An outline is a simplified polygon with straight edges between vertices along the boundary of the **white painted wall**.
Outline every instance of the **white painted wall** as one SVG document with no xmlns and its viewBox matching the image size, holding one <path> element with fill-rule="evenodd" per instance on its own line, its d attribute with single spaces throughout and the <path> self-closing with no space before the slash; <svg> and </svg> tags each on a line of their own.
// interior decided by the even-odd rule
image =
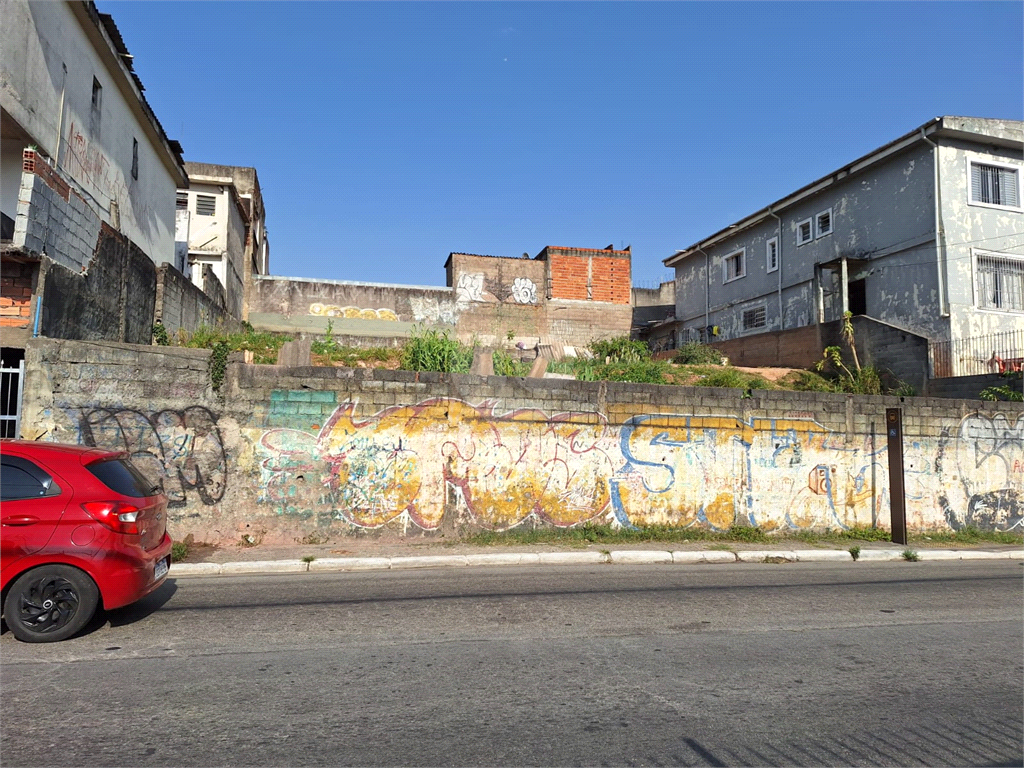
<svg viewBox="0 0 1024 768">
<path fill-rule="evenodd" d="M 20 125 L 42 152 L 59 159 L 59 167 L 74 182 L 95 212 L 107 223 L 119 218 L 121 230 L 157 263 L 174 260 L 174 200 L 178 180 L 171 155 L 142 111 L 137 90 L 97 27 L 67 2 L 27 2 L 23 0 L 0 0 L 0 16 L 3 20 L 3 44 L 0 48 L 0 105 Z M 98 129 L 91 122 L 94 77 L 102 89 Z M 138 142 L 138 179 L 132 178 L 133 140 Z M 7 182 L 5 173 L 3 210 L 7 211 Z M 64 93 L 63 118 L 60 109 L 62 89 Z M 58 125 L 61 137 L 58 157 Z M 4 167 L 9 163 L 5 152 Z"/>
</svg>

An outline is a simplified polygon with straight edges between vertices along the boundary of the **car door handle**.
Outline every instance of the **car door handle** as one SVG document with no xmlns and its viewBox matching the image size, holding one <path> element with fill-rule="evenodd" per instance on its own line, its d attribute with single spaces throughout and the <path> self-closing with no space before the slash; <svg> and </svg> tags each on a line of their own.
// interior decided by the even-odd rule
<svg viewBox="0 0 1024 768">
<path fill-rule="evenodd" d="M 0 521 L 3 525 L 20 526 L 25 526 L 34 524 L 40 521 L 37 517 L 29 515 L 16 515 L 3 518 Z"/>
</svg>

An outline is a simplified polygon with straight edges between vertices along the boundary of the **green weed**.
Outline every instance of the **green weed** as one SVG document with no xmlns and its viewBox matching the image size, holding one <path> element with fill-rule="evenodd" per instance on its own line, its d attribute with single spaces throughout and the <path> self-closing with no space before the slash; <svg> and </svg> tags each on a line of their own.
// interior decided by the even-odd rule
<svg viewBox="0 0 1024 768">
<path fill-rule="evenodd" d="M 511 354 L 503 350 L 496 350 L 493 355 L 493 366 L 495 375 L 510 377 L 524 377 L 528 375 L 531 368 L 531 364 L 527 362 L 514 360 Z"/>
<path fill-rule="evenodd" d="M 473 357 L 473 347 L 450 337 L 449 329 L 442 332 L 433 329 L 416 329 L 403 348 L 401 359 L 401 367 L 406 370 L 457 373 L 469 372 Z"/>
<path fill-rule="evenodd" d="M 915 562 L 919 561 L 920 557 L 918 553 L 910 548 L 904 550 L 901 554 L 903 559 L 909 562 Z"/>
<path fill-rule="evenodd" d="M 172 544 L 171 557 L 172 563 L 182 562 L 182 561 L 186 560 L 189 554 L 189 546 L 183 541 L 179 541 Z"/>
<path fill-rule="evenodd" d="M 699 365 L 706 365 L 708 364 L 719 365 L 723 362 L 723 355 L 715 348 L 699 342 L 688 342 L 681 346 L 674 356 L 672 361 L 677 364 L 688 365 L 694 364 Z"/>
<path fill-rule="evenodd" d="M 651 360 L 651 351 L 645 342 L 631 339 L 627 336 L 613 338 L 594 341 L 588 347 L 596 360 L 611 363 L 636 363 Z"/>
<path fill-rule="evenodd" d="M 848 551 L 851 555 L 853 560 L 856 561 L 858 560 L 861 553 L 861 547 L 858 545 L 854 545 L 849 548 Z"/>
</svg>

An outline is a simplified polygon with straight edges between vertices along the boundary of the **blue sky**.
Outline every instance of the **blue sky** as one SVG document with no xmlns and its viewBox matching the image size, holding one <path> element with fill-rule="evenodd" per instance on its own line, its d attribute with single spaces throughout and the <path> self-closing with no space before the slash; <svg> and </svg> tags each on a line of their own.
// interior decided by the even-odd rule
<svg viewBox="0 0 1024 768">
<path fill-rule="evenodd" d="M 146 89 L 146 95 L 169 135 L 183 143 L 185 160 L 256 167 L 263 187 L 271 246 L 272 275 L 443 286 L 445 260 L 451 251 L 507 256 L 534 255 L 547 245 L 601 248 L 632 246 L 634 286 L 671 278 L 663 258 L 941 114 L 1024 119 L 1024 5 L 1018 2 L 875 3 L 547 2 L 99 2 L 99 9 L 114 16 Z"/>
</svg>

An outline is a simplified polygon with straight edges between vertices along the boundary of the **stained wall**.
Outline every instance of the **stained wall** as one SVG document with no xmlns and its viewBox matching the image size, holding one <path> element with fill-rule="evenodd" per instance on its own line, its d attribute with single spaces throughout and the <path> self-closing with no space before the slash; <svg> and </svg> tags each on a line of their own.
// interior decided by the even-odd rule
<svg viewBox="0 0 1024 768">
<path fill-rule="evenodd" d="M 1024 519 L 1024 406 L 1012 403 L 755 391 L 748 398 L 739 390 L 325 368 L 289 368 L 231 363 L 219 392 L 211 388 L 206 351 L 36 339 L 28 345 L 25 436 L 128 449 L 149 474 L 160 477 L 171 500 L 171 534 L 224 544 L 242 541 L 289 542 L 311 536 L 432 536 L 529 526 L 567 527 L 589 522 L 640 526 L 659 524 L 722 530 L 734 525 L 756 525 L 772 531 L 817 530 L 867 525 L 889 528 L 889 482 L 884 423 L 886 407 L 903 407 L 908 527 L 915 531 L 956 529 L 967 525 L 996 530 L 1020 529 Z"/>
</svg>

